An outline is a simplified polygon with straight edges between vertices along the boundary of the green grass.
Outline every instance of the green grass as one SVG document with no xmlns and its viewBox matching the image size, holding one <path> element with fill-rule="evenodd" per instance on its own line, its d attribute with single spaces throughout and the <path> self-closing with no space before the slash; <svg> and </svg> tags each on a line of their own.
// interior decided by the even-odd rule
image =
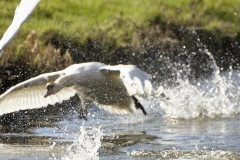
<svg viewBox="0 0 240 160">
<path fill-rule="evenodd" d="M 80 42 L 84 42 L 88 37 L 93 38 L 97 38 L 104 35 L 107 39 L 116 38 L 118 45 L 124 45 L 129 42 L 129 38 L 131 38 L 132 33 L 137 29 L 147 28 L 155 20 L 167 23 L 167 22 L 181 26 L 198 27 L 202 27 L 208 30 L 219 30 L 226 34 L 234 35 L 236 33 L 240 32 L 240 0 L 156 0 L 70 0 L 66 1 L 58 0 L 41 0 L 41 1 L 27 22 L 22 27 L 14 41 L 16 42 L 23 41 L 31 30 L 35 30 L 40 36 L 49 31 L 54 31 L 66 36 L 70 36 L 74 38 L 78 38 Z M 0 35 L 3 34 L 11 23 L 15 9 L 20 0 L 0 0 L 0 6 L 5 6 L 0 11 Z"/>
<path fill-rule="evenodd" d="M 162 12 L 162 16 L 165 20 L 169 19 L 170 22 L 174 22 L 177 24 L 181 24 L 186 26 L 203 27 L 209 30 L 219 30 L 225 34 L 234 34 L 239 32 L 240 20 L 240 16 L 239 12 L 240 8 L 240 0 L 215 0 L 211 1 L 207 0 L 180 0 L 176 1 L 171 0 L 165 1 L 161 7 Z"/>
</svg>

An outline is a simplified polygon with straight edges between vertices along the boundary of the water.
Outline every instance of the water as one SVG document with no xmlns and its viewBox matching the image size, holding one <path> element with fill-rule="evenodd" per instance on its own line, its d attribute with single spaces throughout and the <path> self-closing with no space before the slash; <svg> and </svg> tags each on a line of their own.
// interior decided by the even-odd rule
<svg viewBox="0 0 240 160">
<path fill-rule="evenodd" d="M 170 98 L 170 104 L 166 104 L 155 98 L 151 97 L 138 97 L 148 113 L 145 117 L 139 110 L 132 115 L 122 116 L 115 115 L 99 109 L 94 104 L 89 110 L 88 121 L 78 120 L 77 115 L 75 111 L 63 114 L 51 114 L 45 115 L 41 118 L 35 118 L 30 125 L 22 130 L 18 130 L 19 126 L 15 125 L 16 132 L 13 128 L 10 133 L 2 129 L 0 133 L 0 159 L 49 159 L 72 160 L 85 159 L 89 160 L 106 159 L 128 159 L 132 160 L 155 159 L 240 159 L 240 132 L 239 128 L 240 114 L 240 100 L 239 96 L 240 82 L 240 71 L 231 70 L 221 73 L 210 53 L 206 50 L 203 52 L 208 55 L 212 60 L 213 75 L 209 78 L 200 81 L 190 82 L 187 79 L 177 78 L 177 85 L 173 87 L 166 87 L 165 92 Z"/>
</svg>

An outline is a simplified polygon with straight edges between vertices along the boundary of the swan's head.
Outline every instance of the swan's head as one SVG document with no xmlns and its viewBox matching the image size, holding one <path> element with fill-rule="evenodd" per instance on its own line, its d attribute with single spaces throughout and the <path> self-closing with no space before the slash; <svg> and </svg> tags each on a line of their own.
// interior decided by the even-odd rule
<svg viewBox="0 0 240 160">
<path fill-rule="evenodd" d="M 56 89 L 56 84 L 52 82 L 50 82 L 46 84 L 46 87 L 47 91 L 45 95 L 44 94 L 44 98 L 45 98 L 51 95 L 52 94 L 56 93 L 57 92 Z"/>
</svg>

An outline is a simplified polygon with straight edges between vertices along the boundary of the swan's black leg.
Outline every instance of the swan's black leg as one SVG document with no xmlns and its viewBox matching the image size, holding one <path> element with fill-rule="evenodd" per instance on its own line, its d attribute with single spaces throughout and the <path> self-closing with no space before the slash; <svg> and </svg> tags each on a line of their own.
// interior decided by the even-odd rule
<svg viewBox="0 0 240 160">
<path fill-rule="evenodd" d="M 141 109 L 144 115 L 146 115 L 147 114 L 144 108 L 139 101 L 135 96 L 132 96 L 132 97 L 134 101 L 134 103 L 137 109 Z"/>
<path fill-rule="evenodd" d="M 80 106 L 78 115 L 78 119 L 82 119 L 87 120 L 87 114 L 88 114 L 87 110 L 90 105 L 91 101 L 87 100 L 83 100 L 85 101 L 82 101 Z"/>
<path fill-rule="evenodd" d="M 78 115 L 78 119 L 83 119 L 87 121 L 87 111 L 82 108 L 84 107 L 80 106 L 79 112 Z"/>
</svg>

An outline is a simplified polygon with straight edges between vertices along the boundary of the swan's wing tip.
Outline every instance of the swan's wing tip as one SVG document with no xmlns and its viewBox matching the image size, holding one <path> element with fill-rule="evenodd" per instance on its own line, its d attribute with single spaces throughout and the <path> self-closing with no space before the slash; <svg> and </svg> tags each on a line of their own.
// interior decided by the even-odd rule
<svg viewBox="0 0 240 160">
<path fill-rule="evenodd" d="M 155 94 L 159 96 L 160 95 L 164 95 L 163 90 L 164 92 L 164 90 L 163 86 L 160 86 L 155 93 Z"/>
<path fill-rule="evenodd" d="M 0 57 L 2 56 L 2 52 L 5 46 L 15 37 L 19 30 L 22 24 L 27 20 L 34 10 L 40 1 L 41 0 L 30 0 L 32 1 L 26 0 L 22 0 L 19 5 L 17 5 L 15 12 L 14 17 L 11 24 L 3 35 L 3 36 L 0 42 L 1 43 L 0 52 Z"/>
<path fill-rule="evenodd" d="M 30 87 L 17 90 L 13 92 L 11 92 L 2 98 L 0 98 L 0 116 L 6 114 L 11 113 L 18 112 L 22 110 L 35 109 L 47 107 L 49 105 L 54 105 L 57 103 L 61 103 L 68 100 L 76 94 L 75 90 L 69 87 L 64 88 L 56 94 L 50 96 L 46 98 L 43 97 L 45 91 L 45 87 L 43 86 L 34 86 Z"/>
</svg>

